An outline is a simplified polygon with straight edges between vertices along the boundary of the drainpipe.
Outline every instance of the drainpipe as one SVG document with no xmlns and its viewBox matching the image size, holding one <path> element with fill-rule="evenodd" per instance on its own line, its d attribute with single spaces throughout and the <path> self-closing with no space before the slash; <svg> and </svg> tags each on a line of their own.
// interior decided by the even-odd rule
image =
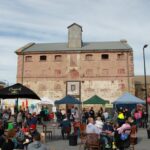
<svg viewBox="0 0 150 150">
<path fill-rule="evenodd" d="M 130 94 L 130 85 L 129 72 L 129 56 L 128 58 L 129 52 L 127 52 L 127 72 L 128 84 L 128 91 Z"/>
<path fill-rule="evenodd" d="M 24 52 L 22 52 L 22 78 L 21 82 L 23 85 L 24 75 Z"/>
</svg>

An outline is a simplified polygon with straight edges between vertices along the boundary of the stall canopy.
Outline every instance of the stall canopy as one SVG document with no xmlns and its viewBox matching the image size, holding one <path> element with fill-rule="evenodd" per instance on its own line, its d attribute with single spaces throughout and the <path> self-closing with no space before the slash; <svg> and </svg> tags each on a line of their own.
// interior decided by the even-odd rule
<svg viewBox="0 0 150 150">
<path fill-rule="evenodd" d="M 141 99 L 137 97 L 136 97 L 133 95 L 127 92 L 125 93 L 115 101 L 112 103 L 116 105 L 119 104 L 146 104 L 144 103 L 146 102 Z"/>
<path fill-rule="evenodd" d="M 42 106 L 42 104 L 47 105 L 54 105 L 54 101 L 53 100 L 46 97 L 44 97 L 40 99 L 42 100 L 37 104 L 41 104 Z"/>
<path fill-rule="evenodd" d="M 55 101 L 55 104 L 81 104 L 81 102 L 72 96 L 68 95 L 63 98 L 59 100 Z"/>
<path fill-rule="evenodd" d="M 102 105 L 107 104 L 110 102 L 108 101 L 103 99 L 96 95 L 93 96 L 87 100 L 82 103 L 85 104 L 104 104 Z"/>
</svg>

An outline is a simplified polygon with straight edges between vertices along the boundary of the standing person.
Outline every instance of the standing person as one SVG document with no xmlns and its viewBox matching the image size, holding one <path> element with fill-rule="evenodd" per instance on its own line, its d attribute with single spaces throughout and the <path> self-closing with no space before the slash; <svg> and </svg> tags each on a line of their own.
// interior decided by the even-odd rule
<svg viewBox="0 0 150 150">
<path fill-rule="evenodd" d="M 17 125 L 22 128 L 23 116 L 23 114 L 21 110 L 20 110 L 18 114 L 17 115 Z"/>
<path fill-rule="evenodd" d="M 36 133 L 33 137 L 33 142 L 29 144 L 27 150 L 48 150 L 46 146 L 47 145 L 42 144 L 41 142 L 41 138 L 39 132 L 37 135 Z"/>
<path fill-rule="evenodd" d="M 89 112 L 89 116 L 93 118 L 94 120 L 95 118 L 95 110 L 94 112 L 93 108 L 92 106 Z"/>
<path fill-rule="evenodd" d="M 77 107 L 75 107 L 74 119 L 77 120 L 81 119 L 79 117 L 79 112 Z"/>
<path fill-rule="evenodd" d="M 85 124 L 87 123 L 87 119 L 89 118 L 89 115 L 85 108 L 83 108 L 82 115 L 82 123 Z"/>
<path fill-rule="evenodd" d="M 109 120 L 109 114 L 107 110 L 106 109 L 104 113 L 103 111 L 104 120 L 105 122 L 108 118 Z"/>
<path fill-rule="evenodd" d="M 125 117 L 121 109 L 118 114 L 117 120 L 120 127 L 122 124 L 124 124 L 125 120 Z"/>
<path fill-rule="evenodd" d="M 61 110 L 57 109 L 56 114 L 55 112 L 56 115 L 57 121 L 59 124 L 62 120 L 62 117 Z"/>
<path fill-rule="evenodd" d="M 64 139 L 65 132 L 67 134 L 67 138 L 68 138 L 71 131 L 71 124 L 69 120 L 68 120 L 66 116 L 64 116 L 64 118 L 61 123 L 60 125 L 61 127 L 61 131 L 63 139 Z"/>
<path fill-rule="evenodd" d="M 66 113 L 64 109 L 62 109 L 61 112 L 62 116 L 62 120 L 66 117 Z"/>
</svg>

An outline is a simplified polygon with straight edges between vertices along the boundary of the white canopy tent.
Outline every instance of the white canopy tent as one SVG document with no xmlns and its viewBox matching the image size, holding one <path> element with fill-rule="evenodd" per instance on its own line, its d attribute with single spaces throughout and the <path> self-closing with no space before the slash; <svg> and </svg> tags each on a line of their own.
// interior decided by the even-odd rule
<svg viewBox="0 0 150 150">
<path fill-rule="evenodd" d="M 54 105 L 54 101 L 53 100 L 46 97 L 44 97 L 40 99 L 42 100 L 37 103 L 39 104 L 43 105 L 41 104 L 46 105 Z"/>
</svg>

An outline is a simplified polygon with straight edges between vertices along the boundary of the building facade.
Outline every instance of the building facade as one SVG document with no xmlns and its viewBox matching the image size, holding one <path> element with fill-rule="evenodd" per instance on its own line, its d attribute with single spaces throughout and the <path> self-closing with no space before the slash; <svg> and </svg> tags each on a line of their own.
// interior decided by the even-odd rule
<svg viewBox="0 0 150 150">
<path fill-rule="evenodd" d="M 145 81 L 144 76 L 135 76 L 135 96 L 136 96 L 144 100 L 145 100 Z M 147 97 L 150 98 L 150 76 L 147 76 L 146 78 L 147 92 Z"/>
<path fill-rule="evenodd" d="M 41 97 L 48 97 L 54 100 L 59 99 L 63 97 L 67 94 L 75 95 L 83 101 L 96 94 L 97 95 L 112 102 L 117 98 L 124 92 L 130 92 L 134 94 L 134 77 L 133 54 L 133 50 L 128 44 L 126 40 L 117 41 L 111 42 L 82 42 L 82 27 L 74 22 L 73 24 L 68 27 L 68 43 L 30 43 L 17 50 L 16 53 L 18 55 L 17 76 L 17 82 L 22 83 L 35 91 Z"/>
</svg>

